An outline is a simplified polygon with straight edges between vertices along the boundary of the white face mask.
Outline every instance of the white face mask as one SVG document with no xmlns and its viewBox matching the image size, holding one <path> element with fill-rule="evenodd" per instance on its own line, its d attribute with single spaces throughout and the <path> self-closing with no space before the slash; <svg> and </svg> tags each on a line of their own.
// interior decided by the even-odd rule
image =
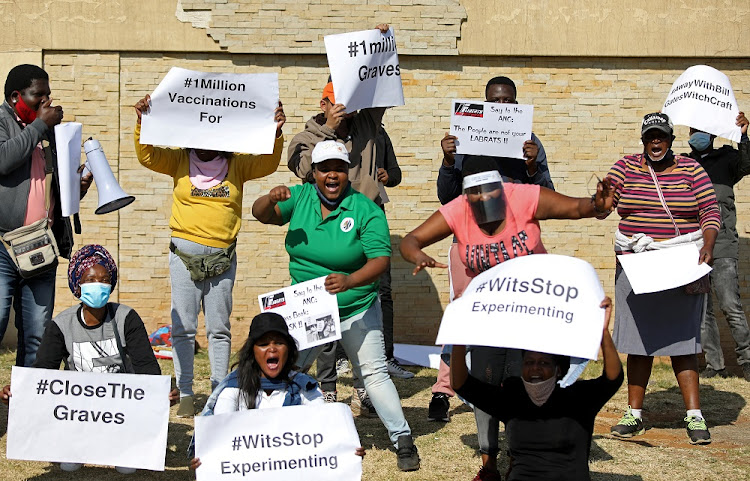
<svg viewBox="0 0 750 481">
<path fill-rule="evenodd" d="M 651 162 L 659 162 L 663 160 L 666 156 L 669 151 L 669 149 L 667 149 L 657 158 L 653 158 L 650 154 L 646 153 L 646 155 Z"/>
<path fill-rule="evenodd" d="M 556 376 L 551 376 L 549 379 L 539 382 L 534 383 L 528 382 L 522 379 L 526 392 L 533 403 L 538 407 L 544 404 L 548 400 L 555 388 L 557 381 Z"/>
</svg>

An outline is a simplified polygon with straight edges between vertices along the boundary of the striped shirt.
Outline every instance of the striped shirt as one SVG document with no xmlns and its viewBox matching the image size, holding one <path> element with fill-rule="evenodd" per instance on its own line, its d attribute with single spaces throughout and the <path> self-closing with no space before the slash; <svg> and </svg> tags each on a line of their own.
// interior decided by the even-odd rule
<svg viewBox="0 0 750 481">
<path fill-rule="evenodd" d="M 675 230 L 672 222 L 662 205 L 655 185 L 647 167 L 642 166 L 643 153 L 624 157 L 615 163 L 608 173 L 615 189 L 614 204 L 620 217 L 619 229 L 625 236 L 632 236 L 637 233 L 643 233 L 658 241 L 675 237 Z M 698 230 L 720 229 L 720 213 L 716 199 L 713 185 L 703 168 L 694 160 L 687 157 L 675 156 L 676 167 L 670 172 L 656 173 L 664 197 L 681 235 Z"/>
</svg>

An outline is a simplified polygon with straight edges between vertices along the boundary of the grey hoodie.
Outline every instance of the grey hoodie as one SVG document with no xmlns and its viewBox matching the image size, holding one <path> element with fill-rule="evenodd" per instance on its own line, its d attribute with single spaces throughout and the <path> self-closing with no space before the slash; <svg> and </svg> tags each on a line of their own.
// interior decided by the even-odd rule
<svg viewBox="0 0 750 481">
<path fill-rule="evenodd" d="M 376 151 L 375 144 L 377 135 L 386 108 L 371 108 L 361 110 L 355 115 L 350 128 L 349 136 L 345 139 L 340 139 L 333 130 L 326 126 L 323 114 L 319 114 L 307 121 L 304 131 L 294 136 L 288 148 L 288 168 L 304 181 L 312 169 L 311 162 L 311 153 L 317 143 L 326 140 L 335 140 L 344 143 L 349 153 L 350 163 L 349 177 L 352 187 L 380 205 L 380 193 L 377 178 Z"/>
</svg>

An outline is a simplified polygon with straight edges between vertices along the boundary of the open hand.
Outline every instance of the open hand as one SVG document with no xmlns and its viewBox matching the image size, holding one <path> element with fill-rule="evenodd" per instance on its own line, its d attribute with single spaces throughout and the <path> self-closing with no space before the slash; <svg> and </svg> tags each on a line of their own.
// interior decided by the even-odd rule
<svg viewBox="0 0 750 481">
<path fill-rule="evenodd" d="M 445 268 L 449 267 L 445 264 L 440 263 L 436 261 L 432 258 L 424 253 L 425 252 L 420 251 L 415 260 L 416 267 L 413 271 L 413 275 L 415 275 L 420 271 L 428 267 L 433 268 Z"/>
</svg>

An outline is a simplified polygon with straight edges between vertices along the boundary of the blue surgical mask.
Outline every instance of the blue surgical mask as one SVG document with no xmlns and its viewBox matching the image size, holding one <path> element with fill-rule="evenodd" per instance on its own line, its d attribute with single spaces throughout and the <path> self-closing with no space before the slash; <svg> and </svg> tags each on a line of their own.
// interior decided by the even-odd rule
<svg viewBox="0 0 750 481">
<path fill-rule="evenodd" d="M 111 284 L 92 282 L 80 284 L 81 293 L 80 300 L 86 305 L 93 308 L 100 308 L 105 306 L 109 299 L 112 288 Z"/>
<path fill-rule="evenodd" d="M 710 147 L 711 143 L 711 136 L 709 133 L 701 132 L 694 132 L 690 137 L 689 141 L 689 145 L 698 152 L 704 152 Z"/>
</svg>

